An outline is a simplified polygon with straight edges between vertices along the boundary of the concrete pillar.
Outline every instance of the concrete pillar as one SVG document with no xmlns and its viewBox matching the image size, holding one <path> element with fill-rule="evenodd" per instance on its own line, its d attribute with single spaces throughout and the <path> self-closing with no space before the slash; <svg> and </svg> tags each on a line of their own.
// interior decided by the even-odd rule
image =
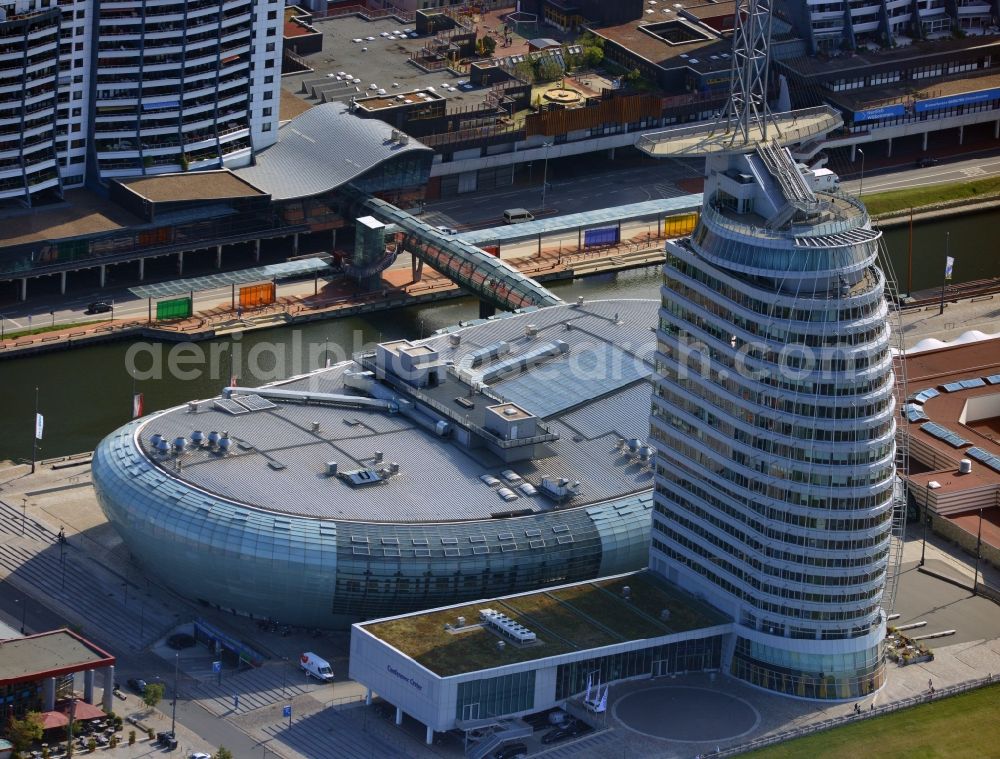
<svg viewBox="0 0 1000 759">
<path fill-rule="evenodd" d="M 89 704 L 94 704 L 94 691 L 95 673 L 93 669 L 84 671 L 84 701 Z"/>
<path fill-rule="evenodd" d="M 99 285 L 101 288 L 105 288 L 106 282 L 107 267 L 105 264 L 101 264 L 99 268 Z"/>
<path fill-rule="evenodd" d="M 292 251 L 293 255 L 298 255 L 299 249 L 299 234 L 294 232 L 293 237 L 293 246 Z"/>
<path fill-rule="evenodd" d="M 856 159 L 856 155 L 857 147 L 856 143 L 851 145 L 850 160 L 852 164 Z"/>
<path fill-rule="evenodd" d="M 21 278 L 20 299 L 22 301 L 26 301 L 27 297 L 27 289 L 28 277 Z"/>
<path fill-rule="evenodd" d="M 1000 120 L 996 120 L 994 124 L 994 139 L 1000 139 Z"/>
<path fill-rule="evenodd" d="M 371 688 L 367 688 L 366 691 L 365 702 L 366 706 L 370 706 L 372 703 L 373 693 Z"/>
<path fill-rule="evenodd" d="M 428 745 L 433 745 L 434 735 L 434 731 L 431 726 L 426 726 L 426 732 L 425 743 Z"/>
<path fill-rule="evenodd" d="M 401 708 L 397 706 L 395 716 L 395 723 L 398 727 L 402 724 L 403 718 L 403 712 Z"/>
<path fill-rule="evenodd" d="M 115 668 L 113 664 L 103 668 L 103 685 L 104 685 L 102 701 L 102 709 L 106 712 L 110 712 L 114 710 L 114 698 L 113 694 L 114 686 Z"/>
<path fill-rule="evenodd" d="M 261 257 L 261 241 L 259 238 L 254 241 L 254 258 L 255 262 L 259 262 Z"/>
<path fill-rule="evenodd" d="M 893 141 L 891 137 L 887 139 L 887 157 L 891 158 L 892 154 L 892 151 Z"/>
<path fill-rule="evenodd" d="M 67 272 L 63 270 L 60 274 L 60 294 L 65 296 L 67 285 Z"/>
<path fill-rule="evenodd" d="M 222 269 L 222 244 L 217 245 L 216 254 L 216 269 Z"/>
<path fill-rule="evenodd" d="M 929 132 L 925 131 L 923 134 L 922 145 L 922 150 L 925 151 L 927 150 L 928 142 Z M 996 123 L 1000 124 L 1000 120 Z"/>
<path fill-rule="evenodd" d="M 607 156 L 609 160 L 614 160 L 615 156 L 616 148 L 613 147 L 608 150 L 608 156 Z"/>
<path fill-rule="evenodd" d="M 959 137 L 958 144 L 961 145 L 964 143 L 964 125 L 960 126 L 959 127 Z"/>
<path fill-rule="evenodd" d="M 337 229 L 335 228 L 330 230 L 331 234 L 331 243 L 330 241 L 331 249 L 330 247 L 331 252 L 336 248 L 337 234 Z"/>
<path fill-rule="evenodd" d="M 144 281 L 145 265 L 145 259 L 140 257 L 139 262 L 139 272 L 138 277 L 139 281 Z"/>
<path fill-rule="evenodd" d="M 54 677 L 48 677 L 43 679 L 43 711 L 52 711 L 55 707 L 56 683 Z"/>
<path fill-rule="evenodd" d="M 184 252 L 179 250 L 178 255 L 178 274 L 183 275 L 184 265 Z"/>
</svg>

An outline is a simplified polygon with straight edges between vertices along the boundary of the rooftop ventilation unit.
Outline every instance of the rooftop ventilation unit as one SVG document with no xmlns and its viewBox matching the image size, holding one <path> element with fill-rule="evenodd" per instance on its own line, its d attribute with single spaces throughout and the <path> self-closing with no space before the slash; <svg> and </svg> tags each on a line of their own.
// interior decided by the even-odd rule
<svg viewBox="0 0 1000 759">
<path fill-rule="evenodd" d="M 158 447 L 160 442 L 163 440 L 163 436 L 158 433 L 153 435 L 152 436 L 150 442 L 154 449 Z"/>
<path fill-rule="evenodd" d="M 533 324 L 529 324 L 525 326 L 525 337 L 536 337 L 538 333 L 538 329 L 537 325 Z"/>
<path fill-rule="evenodd" d="M 220 437 L 219 432 L 212 430 L 208 436 L 208 440 L 209 446 L 214 447 L 219 444 Z"/>
<path fill-rule="evenodd" d="M 174 439 L 173 446 L 177 452 L 183 451 L 187 443 L 186 438 L 180 436 Z"/>
<path fill-rule="evenodd" d="M 461 335 L 458 333 L 450 333 L 449 336 L 449 341 L 450 345 L 457 347 L 461 344 Z"/>
<path fill-rule="evenodd" d="M 188 413 L 197 413 L 199 410 L 199 406 L 197 402 L 192 401 L 188 403 Z"/>
<path fill-rule="evenodd" d="M 222 455 L 228 452 L 231 445 L 231 440 L 228 436 L 220 438 L 218 442 L 219 451 Z"/>
<path fill-rule="evenodd" d="M 378 470 L 367 468 L 356 470 L 339 472 L 336 476 L 354 488 L 364 487 L 377 484 L 384 482 L 384 478 Z"/>
<path fill-rule="evenodd" d="M 170 445 L 166 439 L 160 437 L 159 441 L 155 445 L 156 450 L 162 455 L 167 455 L 170 449 Z"/>
<path fill-rule="evenodd" d="M 327 476 L 332 477 L 336 477 L 338 473 L 338 463 L 335 461 L 331 461 L 326 463 L 326 472 Z"/>
<path fill-rule="evenodd" d="M 479 615 L 484 625 L 505 637 L 510 638 L 519 643 L 529 643 L 537 640 L 536 634 L 501 612 L 488 608 L 479 610 Z"/>
<path fill-rule="evenodd" d="M 576 496 L 580 485 L 579 481 L 571 483 L 567 478 L 552 479 L 550 478 L 543 478 L 540 484 L 540 491 L 547 496 L 557 501 L 564 501 Z"/>
<path fill-rule="evenodd" d="M 959 472 L 961 474 L 970 474 L 972 471 L 972 462 L 969 458 L 964 458 L 960 461 Z"/>
<path fill-rule="evenodd" d="M 391 135 L 390 140 L 394 142 L 398 141 L 400 136 L 400 131 L 396 129 L 392 129 L 391 131 Z"/>
<path fill-rule="evenodd" d="M 191 435 L 191 441 L 193 446 L 200 447 L 204 440 L 204 433 L 200 430 L 194 430 Z"/>
</svg>

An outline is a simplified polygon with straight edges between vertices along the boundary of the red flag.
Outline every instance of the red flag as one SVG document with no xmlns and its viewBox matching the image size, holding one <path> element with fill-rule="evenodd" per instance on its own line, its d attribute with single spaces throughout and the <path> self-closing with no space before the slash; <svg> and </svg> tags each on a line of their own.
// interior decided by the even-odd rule
<svg viewBox="0 0 1000 759">
<path fill-rule="evenodd" d="M 143 416 L 144 410 L 144 399 L 142 393 L 136 393 L 133 397 L 133 419 Z"/>
</svg>

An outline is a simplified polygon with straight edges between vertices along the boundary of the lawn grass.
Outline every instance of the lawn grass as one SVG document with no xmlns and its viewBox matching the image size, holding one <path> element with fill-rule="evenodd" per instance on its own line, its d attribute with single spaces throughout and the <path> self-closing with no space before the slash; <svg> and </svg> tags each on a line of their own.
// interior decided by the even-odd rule
<svg viewBox="0 0 1000 759">
<path fill-rule="evenodd" d="M 862 199 L 870 214 L 875 215 L 921 207 L 948 201 L 970 199 L 1000 193 L 1000 177 L 987 177 L 980 179 L 971 179 L 960 182 L 946 183 L 887 192 L 864 195 Z"/>
<path fill-rule="evenodd" d="M 1000 755 L 1000 685 L 994 685 L 898 712 L 826 731 L 746 754 L 754 759 L 841 759 L 852 756 L 885 759 L 983 759 Z"/>
<path fill-rule="evenodd" d="M 99 321 L 84 321 L 86 322 L 59 323 L 36 328 L 14 331 L 4 331 L 4 340 L 13 339 L 52 332 L 81 327 L 94 326 Z"/>
</svg>

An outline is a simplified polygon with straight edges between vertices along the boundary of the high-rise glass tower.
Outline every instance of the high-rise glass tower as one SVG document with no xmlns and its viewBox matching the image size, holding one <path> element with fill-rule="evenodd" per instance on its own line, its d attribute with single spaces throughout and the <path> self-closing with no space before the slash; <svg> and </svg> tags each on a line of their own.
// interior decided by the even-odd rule
<svg viewBox="0 0 1000 759">
<path fill-rule="evenodd" d="M 882 685 L 885 617 L 881 604 L 889 566 L 895 482 L 894 382 L 885 277 L 876 263 L 879 239 L 861 202 L 837 192 L 815 192 L 784 147 L 760 141 L 740 152 L 709 155 L 702 217 L 691 238 L 668 243 L 658 332 L 657 379 L 650 422 L 657 449 L 651 568 L 731 614 L 738 625 L 729 658 L 731 674 L 765 688 L 807 698 L 846 699 L 868 694 Z"/>
</svg>

